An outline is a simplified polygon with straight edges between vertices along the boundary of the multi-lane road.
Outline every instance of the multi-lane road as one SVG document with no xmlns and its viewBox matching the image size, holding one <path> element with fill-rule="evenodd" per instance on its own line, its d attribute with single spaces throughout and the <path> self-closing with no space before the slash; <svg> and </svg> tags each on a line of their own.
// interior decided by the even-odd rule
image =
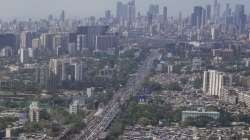
<svg viewBox="0 0 250 140">
<path fill-rule="evenodd" d="M 109 103 L 105 106 L 104 111 L 101 116 L 97 117 L 94 117 L 89 120 L 88 119 L 87 126 L 83 129 L 85 130 L 81 130 L 81 133 L 69 138 L 68 136 L 68 139 L 81 140 L 97 140 L 102 133 L 109 127 L 111 123 L 121 110 L 121 106 L 125 105 L 131 96 L 135 95 L 141 88 L 144 80 L 150 73 L 153 66 L 153 64 L 154 60 L 159 58 L 159 54 L 160 55 L 158 50 L 151 50 L 150 53 L 143 63 L 143 65 L 139 66 L 139 68 L 136 74 L 132 76 L 131 76 L 126 85 L 117 92 Z M 65 139 L 67 137 L 61 137 Z"/>
</svg>

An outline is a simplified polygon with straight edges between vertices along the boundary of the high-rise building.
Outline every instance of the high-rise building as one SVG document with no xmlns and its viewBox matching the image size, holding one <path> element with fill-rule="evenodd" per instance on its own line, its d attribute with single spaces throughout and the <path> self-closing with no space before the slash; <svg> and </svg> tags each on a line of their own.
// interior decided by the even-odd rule
<svg viewBox="0 0 250 140">
<path fill-rule="evenodd" d="M 128 17 L 128 5 L 123 3 L 119 1 L 118 3 L 117 1 L 116 17 L 120 20 L 126 20 Z"/>
<path fill-rule="evenodd" d="M 65 81 L 69 81 L 67 80 L 74 81 L 82 81 L 84 77 L 84 64 L 80 61 L 76 59 L 70 58 L 65 58 L 63 59 L 51 59 L 49 65 L 49 73 L 50 79 L 54 81 L 54 82 Z"/>
<path fill-rule="evenodd" d="M 51 74 L 56 75 L 59 73 L 59 67 L 58 69 L 59 65 L 60 65 L 58 60 L 56 59 L 50 59 L 49 65 L 49 69 Z"/>
<path fill-rule="evenodd" d="M 36 68 L 36 82 L 39 88 L 46 88 L 44 89 L 48 88 L 49 74 L 49 69 L 47 65 L 43 65 Z"/>
<path fill-rule="evenodd" d="M 68 44 L 68 50 L 67 50 L 69 54 L 70 55 L 74 55 L 78 53 L 80 51 L 78 50 L 77 49 L 76 43 L 72 42 Z"/>
<path fill-rule="evenodd" d="M 41 43 L 41 47 L 45 48 L 50 49 L 52 50 L 53 46 L 53 42 L 54 34 L 50 33 L 45 33 L 41 35 L 40 38 Z"/>
<path fill-rule="evenodd" d="M 127 26 L 128 24 L 129 11 L 129 7 L 127 3 L 124 3 L 119 1 L 117 4 L 117 6 L 116 17 L 118 21 L 120 26 Z"/>
<path fill-rule="evenodd" d="M 100 35 L 96 37 L 96 41 L 95 48 L 96 51 L 107 51 L 107 50 L 116 48 L 118 44 L 117 43 L 117 37 L 114 35 Z"/>
<path fill-rule="evenodd" d="M 203 12 L 204 12 L 202 7 L 201 6 L 197 6 L 193 8 L 195 9 L 194 10 L 191 18 L 191 22 L 192 26 L 196 26 L 194 27 L 199 28 L 201 27 L 203 22 L 202 23 L 203 19 L 203 14 L 204 16 Z"/>
<path fill-rule="evenodd" d="M 78 36 L 77 34 L 77 44 L 76 42 L 77 46 L 77 49 L 78 51 L 83 49 L 86 48 L 87 48 L 87 36 L 83 34 L 79 34 Z"/>
<path fill-rule="evenodd" d="M 167 65 L 167 73 L 172 73 L 173 71 L 173 65 Z"/>
<path fill-rule="evenodd" d="M 49 76 L 50 80 L 49 87 L 55 87 L 60 80 L 61 80 L 62 70 L 62 60 L 56 59 L 50 59 L 49 66 Z"/>
<path fill-rule="evenodd" d="M 159 13 L 159 5 L 155 4 L 151 4 L 149 7 L 148 13 L 152 14 L 153 16 L 157 16 Z"/>
<path fill-rule="evenodd" d="M 216 23 L 218 23 L 220 18 L 220 3 L 218 3 L 218 0 L 216 0 L 214 1 L 213 12 L 213 21 Z"/>
<path fill-rule="evenodd" d="M 61 48 L 66 49 L 69 42 L 69 36 L 66 34 L 57 34 L 59 35 L 55 35 L 53 38 L 53 49 L 56 50 L 56 48 L 63 47 Z"/>
<path fill-rule="evenodd" d="M 62 64 L 62 71 L 61 80 L 63 81 L 70 80 L 74 80 L 75 73 L 75 69 L 74 65 L 71 65 L 70 62 L 67 61 L 63 61 Z"/>
<path fill-rule="evenodd" d="M 39 110 L 38 103 L 36 102 L 32 102 L 29 107 L 29 114 L 30 122 L 39 122 L 39 116 L 40 112 L 39 114 L 40 108 Z"/>
<path fill-rule="evenodd" d="M 11 135 L 12 137 L 11 132 L 11 128 L 6 128 L 5 133 L 5 138 L 7 139 L 11 139 Z"/>
<path fill-rule="evenodd" d="M 207 23 L 211 22 L 212 16 L 212 6 L 211 5 L 207 5 L 206 8 L 206 23 Z"/>
<path fill-rule="evenodd" d="M 63 22 L 65 21 L 65 16 L 66 18 L 65 13 L 64 9 L 61 13 L 60 17 L 60 21 Z"/>
<path fill-rule="evenodd" d="M 201 20 L 202 18 L 201 25 L 202 26 L 204 26 L 206 23 L 206 9 L 203 8 L 202 11 L 202 15 Z"/>
<path fill-rule="evenodd" d="M 20 38 L 20 48 L 31 48 L 32 46 L 32 40 L 35 36 L 34 37 L 34 33 L 27 31 L 25 31 L 21 33 Z"/>
<path fill-rule="evenodd" d="M 32 48 L 28 48 L 28 56 L 29 58 L 33 58 L 34 56 L 34 49 Z"/>
<path fill-rule="evenodd" d="M 168 9 L 165 5 L 163 8 L 163 20 L 164 24 L 167 24 L 168 20 Z"/>
<path fill-rule="evenodd" d="M 203 77 L 203 92 L 207 94 L 208 95 L 212 96 L 216 96 L 220 97 L 222 93 L 223 89 L 223 73 L 219 72 L 215 70 L 207 70 L 209 71 L 205 71 Z"/>
<path fill-rule="evenodd" d="M 181 23 L 182 23 L 182 19 L 183 15 L 182 17 L 182 12 L 179 12 L 178 17 L 178 22 Z"/>
<path fill-rule="evenodd" d="M 207 15 L 206 13 L 207 20 L 211 20 L 212 10 L 212 9 L 211 5 L 207 5 L 206 7 L 206 11 Z"/>
<path fill-rule="evenodd" d="M 32 47 L 33 49 L 37 49 L 41 47 L 41 42 L 39 38 L 36 38 L 32 40 Z"/>
<path fill-rule="evenodd" d="M 83 64 L 81 63 L 74 63 L 73 65 L 74 67 L 74 72 L 75 70 L 74 75 L 75 73 L 74 77 L 74 80 L 77 81 L 82 81 L 83 79 Z"/>
<path fill-rule="evenodd" d="M 61 35 L 57 35 L 53 37 L 53 49 L 55 49 L 62 46 L 62 36 Z"/>
<path fill-rule="evenodd" d="M 224 11 L 224 16 L 227 17 L 231 15 L 231 11 L 230 4 L 228 2 L 226 5 L 225 13 Z"/>
<path fill-rule="evenodd" d="M 77 114 L 78 110 L 78 101 L 74 101 L 72 102 L 74 103 L 70 104 L 69 109 L 69 113 L 72 114 Z"/>
<path fill-rule="evenodd" d="M 96 37 L 100 35 L 104 35 L 107 31 L 108 30 L 108 26 L 81 26 L 77 28 L 77 34 L 86 35 L 87 47 L 85 47 L 91 50 L 94 50 L 95 48 L 96 41 Z"/>
<path fill-rule="evenodd" d="M 131 0 L 128 4 L 128 27 L 132 28 L 136 18 L 136 9 L 135 0 Z"/>
<path fill-rule="evenodd" d="M 223 15 L 224 22 L 226 25 L 233 24 L 232 8 L 231 10 L 230 5 L 228 2 L 226 5 L 226 8 Z"/>
<path fill-rule="evenodd" d="M 148 32 L 152 32 L 153 19 L 153 15 L 150 13 L 148 13 L 147 16 L 147 21 L 148 19 L 147 24 L 147 28 Z"/>
<path fill-rule="evenodd" d="M 241 33 L 245 31 L 247 17 L 245 13 L 245 6 L 240 4 L 236 5 L 234 18 L 235 24 L 237 27 L 239 32 Z"/>
<path fill-rule="evenodd" d="M 6 48 L 1 49 L 0 53 L 0 57 L 8 57 L 13 56 L 13 49 L 9 47 L 4 47 Z"/>
<path fill-rule="evenodd" d="M 29 57 L 29 52 L 27 48 L 21 48 L 19 49 L 20 57 L 20 62 L 22 63 L 26 63 L 28 61 Z"/>
<path fill-rule="evenodd" d="M 91 97 L 94 91 L 94 88 L 92 87 L 86 89 L 87 96 L 88 98 Z"/>
<path fill-rule="evenodd" d="M 116 7 L 116 18 L 120 19 L 123 15 L 122 9 L 123 7 L 123 3 L 119 1 L 118 0 Z"/>
<path fill-rule="evenodd" d="M 216 39 L 216 31 L 215 27 L 211 27 L 211 39 L 214 40 Z"/>
</svg>

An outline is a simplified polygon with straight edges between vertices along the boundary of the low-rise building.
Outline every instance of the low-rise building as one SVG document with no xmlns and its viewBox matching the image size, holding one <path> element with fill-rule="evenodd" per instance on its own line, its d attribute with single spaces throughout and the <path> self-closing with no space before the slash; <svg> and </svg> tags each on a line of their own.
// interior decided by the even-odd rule
<svg viewBox="0 0 250 140">
<path fill-rule="evenodd" d="M 207 112 L 203 110 L 204 111 L 182 111 L 182 121 L 186 121 L 186 119 L 190 118 L 195 119 L 199 117 L 210 117 L 214 119 L 215 120 L 219 119 L 220 115 L 220 113 L 218 112 Z"/>
</svg>

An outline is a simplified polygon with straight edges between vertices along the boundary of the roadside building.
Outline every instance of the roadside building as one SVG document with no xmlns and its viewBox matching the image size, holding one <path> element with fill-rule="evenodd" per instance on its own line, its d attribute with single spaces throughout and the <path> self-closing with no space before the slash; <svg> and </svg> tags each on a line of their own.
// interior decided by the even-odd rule
<svg viewBox="0 0 250 140">
<path fill-rule="evenodd" d="M 210 117 L 214 119 L 215 120 L 219 119 L 220 115 L 220 113 L 218 112 L 207 112 L 203 110 L 204 111 L 182 111 L 182 121 L 186 121 L 188 118 L 197 119 L 199 117 Z"/>
</svg>

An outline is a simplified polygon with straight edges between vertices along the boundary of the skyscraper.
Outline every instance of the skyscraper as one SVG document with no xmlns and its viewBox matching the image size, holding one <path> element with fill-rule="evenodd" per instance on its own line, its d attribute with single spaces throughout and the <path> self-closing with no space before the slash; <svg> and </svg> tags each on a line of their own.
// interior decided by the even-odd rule
<svg viewBox="0 0 250 140">
<path fill-rule="evenodd" d="M 128 4 L 128 25 L 131 29 L 132 28 L 136 18 L 136 9 L 135 0 L 131 0 Z"/>
<path fill-rule="evenodd" d="M 226 17 L 231 15 L 231 10 L 229 2 L 228 4 L 227 2 L 225 11 L 224 16 L 226 16 Z"/>
<path fill-rule="evenodd" d="M 164 6 L 163 9 L 163 18 L 164 24 L 167 24 L 168 18 L 168 10 L 166 6 Z"/>
<path fill-rule="evenodd" d="M 218 0 L 216 0 L 214 1 L 213 12 L 213 20 L 216 24 L 217 23 L 219 22 L 220 14 L 220 3 L 219 5 Z"/>
<path fill-rule="evenodd" d="M 230 5 L 228 2 L 226 5 L 226 8 L 223 15 L 224 22 L 227 26 L 228 25 L 233 23 L 233 21 L 232 18 L 233 20 L 232 15 L 232 8 L 231 10 Z"/>
<path fill-rule="evenodd" d="M 27 63 L 28 59 L 29 59 L 28 48 L 21 48 L 19 49 L 20 57 L 20 62 L 23 63 Z"/>
<path fill-rule="evenodd" d="M 202 8 L 202 15 L 201 19 L 202 21 L 201 22 L 201 26 L 204 26 L 206 23 L 206 16 L 207 12 L 206 14 L 206 9 Z"/>
<path fill-rule="evenodd" d="M 244 32 L 246 25 L 246 18 L 245 9 L 244 5 L 238 4 L 237 6 L 236 4 L 234 19 L 235 25 L 237 26 L 238 30 L 240 33 Z"/>
<path fill-rule="evenodd" d="M 211 19 L 211 5 L 207 5 L 206 8 L 206 21 L 210 21 Z"/>
<path fill-rule="evenodd" d="M 159 13 L 159 5 L 155 4 L 151 4 L 149 7 L 149 8 L 148 12 L 154 16 L 157 16 Z"/>
<path fill-rule="evenodd" d="M 82 34 L 78 34 L 80 35 L 77 35 L 77 44 L 76 42 L 77 46 L 77 49 L 78 51 L 83 49 L 86 48 L 87 48 L 87 39 L 86 35 Z"/>
<path fill-rule="evenodd" d="M 93 50 L 95 49 L 96 39 L 97 36 L 99 35 L 103 35 L 107 32 L 108 28 L 108 26 L 81 26 L 77 28 L 77 34 L 86 35 L 87 47 L 88 49 Z"/>
<path fill-rule="evenodd" d="M 63 22 L 65 21 L 65 12 L 64 9 L 61 13 L 60 17 L 60 21 Z"/>
<path fill-rule="evenodd" d="M 75 70 L 74 75 L 74 80 L 77 81 L 82 81 L 83 79 L 83 63 L 75 63 L 71 64 L 74 66 L 74 72 Z"/>
<path fill-rule="evenodd" d="M 122 17 L 122 10 L 121 10 L 123 6 L 123 3 L 119 1 L 118 0 L 116 7 L 116 18 L 118 18 L 118 19 Z"/>
<path fill-rule="evenodd" d="M 35 36 L 33 32 L 25 31 L 21 33 L 20 38 L 20 47 L 23 48 L 32 48 L 32 40 L 34 37 Z"/>
<path fill-rule="evenodd" d="M 49 66 L 49 88 L 55 88 L 58 84 L 59 81 L 63 79 L 61 79 L 62 71 L 62 61 L 58 59 L 50 59 Z"/>
<path fill-rule="evenodd" d="M 202 15 L 203 11 L 203 8 L 200 6 L 196 6 L 195 5 L 194 10 L 192 14 L 191 21 L 191 25 L 197 27 L 195 28 L 200 28 L 202 24 L 203 18 L 203 13 Z"/>
<path fill-rule="evenodd" d="M 69 42 L 69 38 L 68 34 L 58 34 L 54 36 L 53 39 L 53 49 L 56 50 L 59 48 L 60 48 L 64 51 L 65 51 Z"/>
<path fill-rule="evenodd" d="M 148 27 L 152 26 L 153 22 L 153 15 L 152 14 L 148 12 L 147 16 L 148 20 Z"/>
<path fill-rule="evenodd" d="M 121 20 L 122 19 L 126 19 L 127 18 L 128 10 L 127 12 L 128 8 L 127 9 L 128 5 L 123 3 L 119 1 L 118 3 L 117 1 L 116 17 Z"/>
</svg>

